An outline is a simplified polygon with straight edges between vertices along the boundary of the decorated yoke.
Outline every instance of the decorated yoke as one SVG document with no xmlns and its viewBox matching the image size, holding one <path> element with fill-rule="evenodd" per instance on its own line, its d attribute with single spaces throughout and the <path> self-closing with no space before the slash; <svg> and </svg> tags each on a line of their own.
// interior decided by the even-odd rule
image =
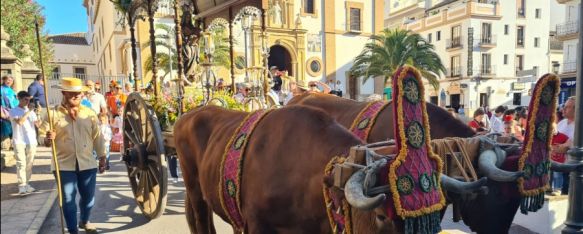
<svg viewBox="0 0 583 234">
<path fill-rule="evenodd" d="M 396 221 L 403 222 L 404 233 L 438 233 L 441 229 L 440 210 L 444 208 L 445 200 L 440 184 L 440 173 L 442 169 L 442 163 L 439 157 L 433 153 L 430 143 L 429 126 L 425 103 L 423 99 L 424 92 L 420 73 L 411 67 L 406 66 L 399 69 L 393 78 L 393 87 L 397 90 L 393 93 L 394 125 L 398 154 L 379 174 L 379 180 L 380 185 L 390 184 L 390 194 L 393 199 L 387 199 L 383 206 L 391 218 Z M 333 233 L 352 233 L 351 207 L 343 197 L 339 197 L 332 187 L 324 185 L 323 191 L 329 218 Z M 376 102 L 371 104 L 361 112 L 351 128 L 352 132 L 359 131 L 366 134 L 358 135 L 361 139 L 365 139 L 376 115 L 370 113 L 378 113 L 386 104 Z M 342 163 L 345 159 L 341 157 L 335 157 L 330 161 L 325 170 L 325 176 L 331 176 L 332 170 L 332 165 Z"/>
</svg>

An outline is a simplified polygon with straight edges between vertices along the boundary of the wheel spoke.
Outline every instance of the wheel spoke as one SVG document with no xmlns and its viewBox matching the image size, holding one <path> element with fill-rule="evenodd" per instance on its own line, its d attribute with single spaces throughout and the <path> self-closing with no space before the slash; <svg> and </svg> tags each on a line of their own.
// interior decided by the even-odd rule
<svg viewBox="0 0 583 234">
<path fill-rule="evenodd" d="M 153 166 L 150 164 L 148 167 L 153 180 L 152 181 L 156 186 L 160 184 L 158 179 L 158 175 L 160 174 L 157 169 L 157 168 Z"/>
<path fill-rule="evenodd" d="M 135 167 L 129 167 L 131 171 L 129 175 L 129 177 L 136 177 L 136 175 L 139 170 Z"/>
<path fill-rule="evenodd" d="M 138 137 L 133 134 L 134 133 L 129 133 L 128 131 L 124 131 L 124 133 L 134 145 L 139 145 L 142 143 L 135 137 Z"/>
<path fill-rule="evenodd" d="M 136 200 L 141 203 L 143 203 L 145 199 L 144 200 L 144 195 L 145 189 L 144 191 L 145 183 L 144 176 L 142 176 L 146 173 L 139 173 L 137 177 L 136 177 L 138 180 L 139 181 L 137 186 L 136 193 Z M 136 170 L 140 170 L 138 169 L 136 168 Z"/>
<path fill-rule="evenodd" d="M 151 202 L 150 195 L 150 189 L 149 174 L 146 170 L 143 177 L 145 182 L 144 183 L 144 202 L 143 206 L 144 208 L 144 212 L 149 213 L 147 214 L 151 213 L 150 207 L 149 203 Z"/>
</svg>

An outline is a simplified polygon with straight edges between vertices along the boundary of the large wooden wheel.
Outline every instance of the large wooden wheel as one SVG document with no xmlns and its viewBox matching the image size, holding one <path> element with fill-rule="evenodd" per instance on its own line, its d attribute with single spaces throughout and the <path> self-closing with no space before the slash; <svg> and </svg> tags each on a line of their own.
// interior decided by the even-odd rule
<svg viewBox="0 0 583 234">
<path fill-rule="evenodd" d="M 166 202 L 168 174 L 162 135 L 158 119 L 152 107 L 146 103 L 139 93 L 131 93 L 127 99 L 124 110 L 123 127 L 124 152 L 123 159 L 126 163 L 130 184 L 136 201 L 145 216 L 151 219 L 159 218 L 163 213 L 165 208 Z"/>
</svg>

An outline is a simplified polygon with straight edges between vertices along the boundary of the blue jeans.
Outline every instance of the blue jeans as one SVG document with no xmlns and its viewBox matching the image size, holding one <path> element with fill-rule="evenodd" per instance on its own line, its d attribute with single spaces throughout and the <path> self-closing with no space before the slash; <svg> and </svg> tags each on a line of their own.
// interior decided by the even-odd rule
<svg viewBox="0 0 583 234">
<path fill-rule="evenodd" d="M 563 173 L 559 172 L 557 172 L 553 171 L 552 176 L 553 174 L 552 186 L 553 190 L 560 190 L 562 188 L 563 184 Z"/>
<path fill-rule="evenodd" d="M 177 167 L 177 156 L 173 155 L 168 157 L 168 166 L 170 173 L 171 177 L 176 178 L 178 178 Z"/>
<path fill-rule="evenodd" d="M 87 223 L 89 220 L 91 210 L 94 206 L 97 168 L 80 171 L 77 165 L 76 171 L 60 171 L 62 193 L 63 197 L 63 210 L 67 228 L 71 233 L 75 233 L 78 231 L 77 214 L 77 205 L 75 204 L 77 191 L 79 191 L 80 199 L 79 203 L 80 211 L 80 217 L 81 223 Z"/>
</svg>

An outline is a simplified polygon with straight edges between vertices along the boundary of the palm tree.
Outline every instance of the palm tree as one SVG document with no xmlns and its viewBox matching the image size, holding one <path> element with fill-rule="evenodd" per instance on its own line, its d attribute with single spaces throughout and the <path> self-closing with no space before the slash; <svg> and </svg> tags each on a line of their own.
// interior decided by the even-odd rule
<svg viewBox="0 0 583 234">
<path fill-rule="evenodd" d="M 371 77 L 383 76 L 386 82 L 391 78 L 398 68 L 404 65 L 409 65 L 418 69 L 424 78 L 437 90 L 439 87 L 438 78 L 441 72 L 445 74 L 446 70 L 441 61 L 440 57 L 434 50 L 434 46 L 426 41 L 421 35 L 405 30 L 398 29 L 392 30 L 386 29 L 379 35 L 375 35 L 371 36 L 371 41 L 366 44 L 362 52 L 356 57 L 353 65 L 350 70 L 351 74 L 357 77 L 364 77 L 364 82 Z"/>
<path fill-rule="evenodd" d="M 163 31 L 163 33 L 155 35 L 156 39 L 154 43 L 156 47 L 163 47 L 167 49 L 170 53 L 158 51 L 156 54 L 157 60 L 157 67 L 163 69 L 165 73 L 161 76 L 164 77 L 170 73 L 170 62 L 172 62 L 172 67 L 175 68 L 177 67 L 177 57 L 176 50 L 171 41 L 169 44 L 169 40 L 173 39 L 174 31 L 171 26 L 164 24 L 156 24 L 155 29 Z M 152 71 L 153 66 L 152 59 L 151 55 L 147 57 L 146 56 L 146 60 L 144 69 L 148 72 Z M 142 44 L 145 47 L 149 47 L 151 42 L 147 41 Z"/>
</svg>

